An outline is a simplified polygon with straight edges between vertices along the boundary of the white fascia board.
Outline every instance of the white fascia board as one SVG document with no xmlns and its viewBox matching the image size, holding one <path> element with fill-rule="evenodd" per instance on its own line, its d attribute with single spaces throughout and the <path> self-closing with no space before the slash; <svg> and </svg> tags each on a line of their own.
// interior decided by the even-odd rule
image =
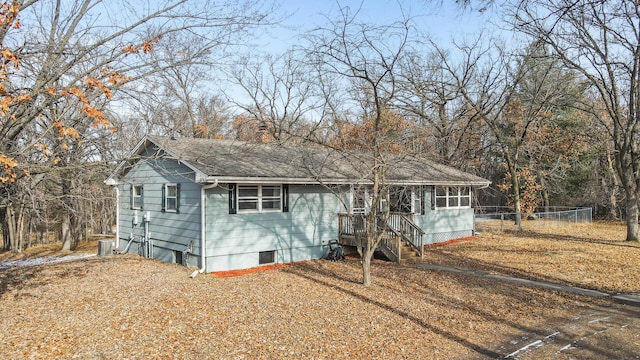
<svg viewBox="0 0 640 360">
<path fill-rule="evenodd" d="M 118 184 L 120 183 L 111 176 L 110 176 L 103 182 L 107 185 L 109 186 L 113 186 L 120 185 Z"/>
<path fill-rule="evenodd" d="M 147 141 L 154 142 L 147 137 L 142 138 L 127 155 L 126 160 L 121 161 L 114 170 L 104 182 L 105 184 L 110 186 L 114 186 L 119 184 L 119 180 L 116 180 L 117 175 L 121 172 L 122 168 L 130 161 L 128 160 L 132 158 L 136 155 L 144 148 Z"/>
<path fill-rule="evenodd" d="M 364 184 L 372 184 L 371 181 L 364 179 L 325 179 L 303 178 L 281 178 L 275 177 L 271 178 L 259 177 L 237 177 L 215 176 L 210 176 L 203 182 L 210 183 L 217 181 L 221 183 L 240 183 L 263 184 L 320 184 L 341 185 Z M 425 185 L 448 186 L 462 186 L 487 187 L 491 182 L 479 182 L 459 181 L 455 182 L 447 181 L 436 182 L 432 181 L 414 181 L 387 181 L 387 185 L 395 185 L 414 186 Z"/>
<path fill-rule="evenodd" d="M 263 184 L 333 184 L 350 184 L 355 182 L 351 180 L 339 179 L 325 179 L 303 178 L 262 177 L 239 177 L 217 176 L 209 176 L 206 182 L 211 183 L 218 181 L 221 183 L 240 183 Z"/>
<path fill-rule="evenodd" d="M 201 184 L 214 183 L 217 181 L 208 176 L 204 173 L 190 166 L 191 165 L 184 162 L 183 161 L 184 164 L 193 170 L 194 170 L 195 174 L 195 182 Z"/>
<path fill-rule="evenodd" d="M 466 181 L 438 181 L 436 182 L 432 181 L 430 182 L 426 182 L 425 185 L 444 186 L 469 186 L 474 187 L 485 188 L 489 186 L 491 182 L 489 181 L 482 182 Z"/>
<path fill-rule="evenodd" d="M 208 176 L 196 167 L 184 160 L 180 160 L 178 156 L 172 152 L 162 146 L 153 140 L 152 138 L 146 137 L 134 148 L 134 150 L 130 156 L 139 155 L 141 150 L 145 148 L 144 143 L 148 141 L 158 147 L 158 149 L 162 151 L 168 155 L 170 160 L 171 159 L 176 161 L 180 164 L 184 165 L 195 173 L 195 181 L 199 183 L 206 182 Z"/>
<path fill-rule="evenodd" d="M 189 162 L 182 160 L 177 159 L 174 155 L 174 161 L 175 159 L 178 163 L 183 165 L 187 167 L 194 172 L 195 176 L 195 181 L 199 183 L 205 182 L 208 178 L 208 176 L 196 167 L 192 165 Z"/>
</svg>

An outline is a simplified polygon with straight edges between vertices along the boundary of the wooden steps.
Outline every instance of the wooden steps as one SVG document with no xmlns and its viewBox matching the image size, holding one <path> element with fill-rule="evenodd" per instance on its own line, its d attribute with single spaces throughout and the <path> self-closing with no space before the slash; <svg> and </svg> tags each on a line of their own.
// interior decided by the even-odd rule
<svg viewBox="0 0 640 360">
<path fill-rule="evenodd" d="M 403 242 L 401 242 L 400 252 L 401 256 L 400 255 L 401 262 L 409 261 L 414 260 L 420 257 L 420 254 L 414 249 L 410 246 Z"/>
<path fill-rule="evenodd" d="M 399 241 L 397 237 L 390 237 L 389 240 L 395 244 L 400 243 L 400 247 L 397 252 L 400 254 L 400 263 L 411 261 L 419 258 L 420 254 L 414 249 L 409 245 L 408 246 L 405 242 Z M 385 246 L 384 242 L 380 243 L 379 248 L 386 257 L 391 261 L 398 262 L 398 259 L 393 250 Z"/>
</svg>

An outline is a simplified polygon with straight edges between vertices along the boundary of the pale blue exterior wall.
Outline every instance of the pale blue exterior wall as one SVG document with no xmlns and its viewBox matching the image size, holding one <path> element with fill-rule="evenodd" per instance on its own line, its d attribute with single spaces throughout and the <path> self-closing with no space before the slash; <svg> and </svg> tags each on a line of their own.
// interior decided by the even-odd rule
<svg viewBox="0 0 640 360">
<path fill-rule="evenodd" d="M 206 205 L 207 272 L 247 268 L 258 266 L 259 251 L 276 251 L 276 263 L 286 263 L 321 258 L 326 253 L 328 240 L 337 239 L 337 214 L 345 211 L 338 197 L 320 185 L 289 185 L 289 212 L 274 212 L 229 214 L 228 202 L 229 198 L 227 184 L 221 184 L 217 187 L 206 191 Z"/>
<path fill-rule="evenodd" d="M 414 214 L 414 223 L 420 227 L 425 233 L 423 241 L 425 245 L 473 235 L 475 227 L 474 220 L 474 208 L 468 208 L 440 209 L 434 209 L 429 205 L 433 203 L 431 198 L 432 192 L 428 190 L 424 192 L 425 210 L 424 215 Z"/>
<path fill-rule="evenodd" d="M 228 184 L 221 183 L 216 187 L 205 190 L 206 272 L 240 269 L 259 266 L 259 253 L 263 251 L 276 251 L 275 263 L 287 263 L 320 258 L 326 254 L 328 241 L 338 237 L 338 213 L 347 212 L 337 195 L 344 196 L 345 203 L 350 204 L 350 197 L 347 186 L 336 194 L 320 185 L 289 185 L 288 190 L 289 211 L 229 214 L 229 197 Z M 153 244 L 153 257 L 168 262 L 177 262 L 179 252 L 183 260 L 182 265 L 201 267 L 201 193 L 202 185 L 195 182 L 195 174 L 190 168 L 176 161 L 162 158 L 150 158 L 140 161 L 120 179 L 119 223 L 120 249 L 124 249 L 132 238 L 129 253 L 142 253 L 142 241 L 148 224 L 149 238 Z M 474 223 L 473 209 L 431 209 L 431 191 L 424 191 L 425 215 L 414 214 L 414 222 L 425 231 L 424 243 L 428 244 L 473 235 Z M 162 187 L 168 183 L 180 184 L 179 213 L 162 211 Z M 143 209 L 136 210 L 131 209 L 130 189 L 132 185 L 143 185 Z M 146 223 L 143 218 L 148 211 L 150 220 Z M 137 214 L 137 226 L 133 221 Z"/>
<path fill-rule="evenodd" d="M 175 262 L 182 255 L 182 264 L 189 266 L 199 266 L 200 242 L 200 185 L 194 182 L 194 173 L 187 167 L 173 160 L 159 158 L 139 161 L 121 180 L 118 186 L 120 194 L 119 209 L 120 213 L 119 230 L 119 248 L 123 251 L 132 239 L 128 252 L 142 254 L 142 242 L 145 236 L 145 226 L 148 226 L 149 239 L 153 245 L 153 257 L 168 262 Z M 166 212 L 162 210 L 163 185 L 168 183 L 180 184 L 179 212 Z M 132 185 L 143 185 L 143 208 L 136 210 L 132 209 L 131 202 L 131 190 Z M 144 220 L 147 213 L 149 217 L 149 222 Z M 137 226 L 133 222 L 137 216 Z"/>
</svg>

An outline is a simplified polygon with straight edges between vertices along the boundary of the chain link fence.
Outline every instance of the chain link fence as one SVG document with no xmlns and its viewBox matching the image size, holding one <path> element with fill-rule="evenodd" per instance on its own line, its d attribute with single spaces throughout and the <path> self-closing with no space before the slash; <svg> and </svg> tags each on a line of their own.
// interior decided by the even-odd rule
<svg viewBox="0 0 640 360">
<path fill-rule="evenodd" d="M 532 213 L 528 214 L 522 214 L 522 221 L 529 228 L 543 228 L 564 226 L 568 223 L 592 223 L 592 208 L 563 207 L 557 206 L 552 207 L 538 208 Z M 495 206 L 475 208 L 475 225 L 476 231 L 497 230 L 503 231 L 517 228 L 515 224 L 516 214 L 512 208 Z"/>
</svg>

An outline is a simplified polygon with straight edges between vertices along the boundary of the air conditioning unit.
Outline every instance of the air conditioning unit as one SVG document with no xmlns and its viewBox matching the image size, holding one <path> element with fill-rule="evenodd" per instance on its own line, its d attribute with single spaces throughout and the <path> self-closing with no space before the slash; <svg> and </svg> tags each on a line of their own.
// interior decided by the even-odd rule
<svg viewBox="0 0 640 360">
<path fill-rule="evenodd" d="M 113 241 L 111 240 L 99 240 L 98 243 L 98 252 L 97 256 L 109 256 L 113 255 Z"/>
</svg>

